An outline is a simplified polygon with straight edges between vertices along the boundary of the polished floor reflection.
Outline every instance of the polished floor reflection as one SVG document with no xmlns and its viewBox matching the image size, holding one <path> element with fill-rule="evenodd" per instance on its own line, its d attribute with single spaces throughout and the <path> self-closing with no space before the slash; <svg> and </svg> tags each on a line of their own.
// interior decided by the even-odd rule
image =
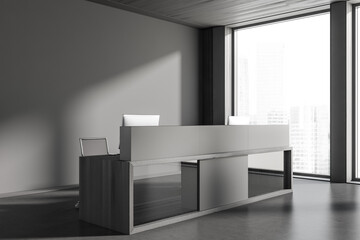
<svg viewBox="0 0 360 240">
<path fill-rule="evenodd" d="M 43 239 L 116 239 L 149 240 L 182 239 L 186 240 L 237 239 L 251 240 L 258 239 L 264 240 L 273 239 L 295 240 L 322 239 L 330 240 L 334 239 L 355 240 L 359 239 L 360 233 L 360 186 L 349 184 L 331 184 L 327 182 L 294 179 L 294 193 L 225 211 L 129 236 L 121 235 L 115 232 L 83 222 L 78 220 L 78 211 L 73 208 L 78 196 L 77 189 L 72 189 L 26 196 L 0 199 L 0 239 L 38 238 Z"/>
<path fill-rule="evenodd" d="M 282 190 L 284 189 L 284 173 L 279 171 L 277 172 L 263 171 L 256 169 L 249 169 L 248 174 L 248 196 L 251 197 L 258 196 L 264 194 Z"/>
</svg>

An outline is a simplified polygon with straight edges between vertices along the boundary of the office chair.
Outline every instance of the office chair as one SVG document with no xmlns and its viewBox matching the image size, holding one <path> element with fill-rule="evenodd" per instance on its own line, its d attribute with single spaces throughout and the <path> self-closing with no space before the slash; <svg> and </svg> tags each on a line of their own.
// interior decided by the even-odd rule
<svg viewBox="0 0 360 240">
<path fill-rule="evenodd" d="M 81 138 L 79 139 L 80 143 L 81 156 L 89 156 L 104 155 L 108 155 L 109 153 L 108 149 L 107 140 L 106 138 Z M 75 208 L 77 208 L 77 210 L 80 206 L 80 201 L 79 201 L 75 204 Z"/>
<path fill-rule="evenodd" d="M 88 156 L 103 155 L 107 155 L 109 154 L 107 140 L 106 138 L 81 138 L 79 139 L 80 143 L 81 156 Z"/>
</svg>

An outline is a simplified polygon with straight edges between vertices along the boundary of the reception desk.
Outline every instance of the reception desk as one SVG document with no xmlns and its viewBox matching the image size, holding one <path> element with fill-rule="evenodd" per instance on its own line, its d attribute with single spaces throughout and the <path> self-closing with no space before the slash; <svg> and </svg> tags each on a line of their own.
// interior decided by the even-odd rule
<svg viewBox="0 0 360 240">
<path fill-rule="evenodd" d="M 291 149 L 289 145 L 289 125 L 242 125 L 240 126 L 171 126 L 149 127 L 120 127 L 120 155 L 104 156 L 80 157 L 80 219 L 95 224 L 127 234 L 131 234 L 216 212 L 292 192 L 292 166 Z M 280 151 L 281 169 L 270 170 L 252 166 L 249 156 Z M 262 181 L 268 183 L 270 179 L 274 179 L 278 186 L 274 188 L 262 184 L 263 191 L 254 190 Z M 137 176 L 138 169 L 143 169 L 141 178 Z M 261 161 L 270 161 L 264 154 Z M 160 168 L 161 171 L 152 171 Z"/>
</svg>

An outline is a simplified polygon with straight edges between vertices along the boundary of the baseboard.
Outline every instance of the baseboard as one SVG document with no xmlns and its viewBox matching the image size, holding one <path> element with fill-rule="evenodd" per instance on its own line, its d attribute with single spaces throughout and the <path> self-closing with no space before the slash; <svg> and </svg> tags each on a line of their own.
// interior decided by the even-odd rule
<svg viewBox="0 0 360 240">
<path fill-rule="evenodd" d="M 358 181 L 349 181 L 346 183 L 351 184 L 360 185 L 360 182 Z"/>
<path fill-rule="evenodd" d="M 321 181 L 330 182 L 330 179 L 328 178 L 322 178 L 310 176 L 294 175 L 293 174 L 293 178 L 310 180 Z"/>
<path fill-rule="evenodd" d="M 54 187 L 50 188 L 33 190 L 29 190 L 16 192 L 6 193 L 0 193 L 0 198 L 5 198 L 22 196 L 29 195 L 44 193 L 49 192 L 63 190 L 67 189 L 76 188 L 80 185 L 77 184 L 73 184 L 75 185 L 70 185 Z"/>
</svg>

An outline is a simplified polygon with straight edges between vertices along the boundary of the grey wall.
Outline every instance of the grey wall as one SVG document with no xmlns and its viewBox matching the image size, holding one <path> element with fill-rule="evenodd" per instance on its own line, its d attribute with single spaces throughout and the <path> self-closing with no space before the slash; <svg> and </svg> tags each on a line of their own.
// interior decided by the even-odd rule
<svg viewBox="0 0 360 240">
<path fill-rule="evenodd" d="M 79 137 L 106 136 L 109 141 L 110 152 L 118 153 L 119 129 L 122 113 L 143 114 L 161 114 L 161 125 L 193 125 L 199 123 L 198 104 L 198 30 L 82 0 L 0 0 L 0 7 L 0 144 L 0 194 L 5 193 L 73 184 L 78 183 L 78 175 Z"/>
</svg>

